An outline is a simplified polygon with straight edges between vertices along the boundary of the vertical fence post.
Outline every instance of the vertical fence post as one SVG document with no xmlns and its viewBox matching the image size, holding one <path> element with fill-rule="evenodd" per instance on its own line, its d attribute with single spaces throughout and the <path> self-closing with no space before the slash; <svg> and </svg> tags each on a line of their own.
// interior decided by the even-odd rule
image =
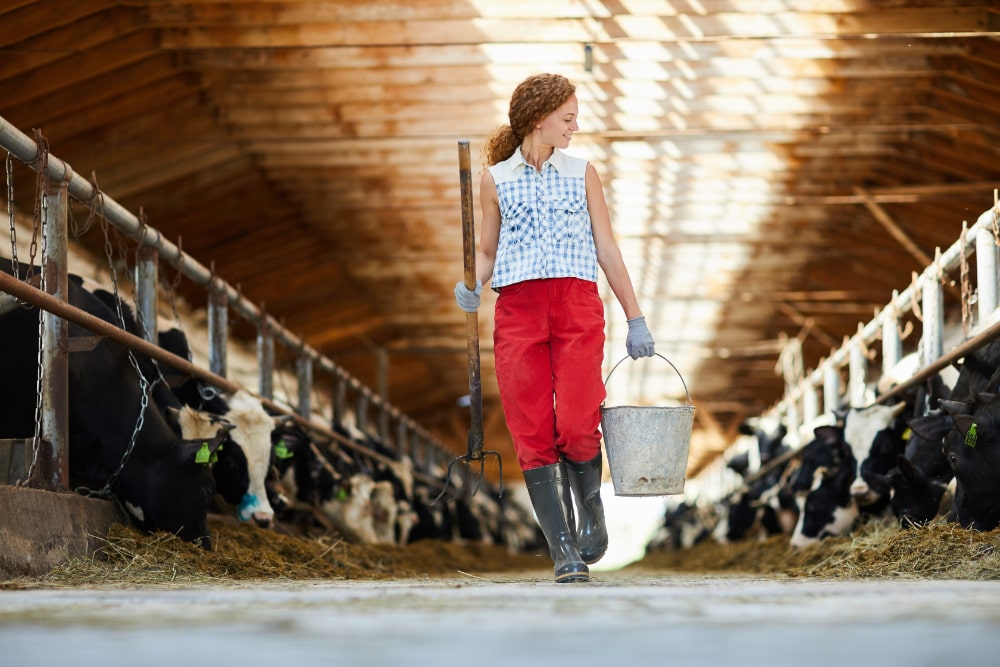
<svg viewBox="0 0 1000 667">
<path fill-rule="evenodd" d="M 269 400 L 273 400 L 273 381 L 275 348 L 274 343 L 274 337 L 265 314 L 260 320 L 257 330 L 258 387 L 260 395 Z"/>
<path fill-rule="evenodd" d="M 997 241 L 993 234 L 986 229 L 980 229 L 976 236 L 977 279 L 978 313 L 978 322 L 985 322 L 994 312 L 998 306 L 998 250 Z"/>
<path fill-rule="evenodd" d="M 408 441 L 408 427 L 405 418 L 401 414 L 397 416 L 397 433 L 395 451 L 401 459 L 406 453 L 406 449 Z"/>
<path fill-rule="evenodd" d="M 225 290 L 216 285 L 214 273 L 208 288 L 208 326 L 209 348 L 209 367 L 212 372 L 222 377 L 226 377 L 227 366 L 226 351 L 228 328 L 228 300 Z"/>
<path fill-rule="evenodd" d="M 839 407 L 840 399 L 840 376 L 838 370 L 833 363 L 829 362 L 823 365 L 823 404 L 825 413 L 832 413 Z"/>
<path fill-rule="evenodd" d="M 357 428 L 363 432 L 367 432 L 368 424 L 369 397 L 367 392 L 362 388 L 358 394 L 356 402 L 356 412 L 355 419 Z"/>
<path fill-rule="evenodd" d="M 296 363 L 298 390 L 298 404 L 299 414 L 308 420 L 311 416 L 311 396 L 313 381 L 313 361 L 307 354 L 303 353 L 299 355 Z"/>
<path fill-rule="evenodd" d="M 865 345 L 860 324 L 858 334 L 851 342 L 849 352 L 849 389 L 850 407 L 863 407 L 867 404 L 865 398 L 868 367 L 868 361 L 865 351 Z"/>
<path fill-rule="evenodd" d="M 378 395 L 380 399 L 379 404 L 379 420 L 378 427 L 379 437 L 383 444 L 389 446 L 389 370 L 388 351 L 383 347 L 379 347 L 376 352 L 377 364 L 377 385 Z"/>
<path fill-rule="evenodd" d="M 334 392 L 332 399 L 332 428 L 335 430 L 343 424 L 346 407 L 347 382 L 343 375 L 338 374 L 335 381 Z"/>
<path fill-rule="evenodd" d="M 893 291 L 891 304 L 883 313 L 881 324 L 882 348 L 882 373 L 886 374 L 898 364 L 902 357 L 902 345 L 899 332 L 898 315 L 895 307 L 898 297 L 898 290 Z"/>
<path fill-rule="evenodd" d="M 155 344 L 158 342 L 157 302 L 158 278 L 158 251 L 152 247 L 143 245 L 138 248 L 135 272 L 136 277 L 137 303 L 137 314 L 142 337 L 146 340 Z"/>
<path fill-rule="evenodd" d="M 816 389 L 810 381 L 809 383 L 807 375 L 807 379 L 803 384 L 803 420 L 805 424 L 811 424 L 818 418 L 819 414 L 818 398 Z"/>
<path fill-rule="evenodd" d="M 63 490 L 69 483 L 68 422 L 69 379 L 68 336 L 69 326 L 66 320 L 42 309 L 40 315 L 42 321 L 41 360 L 45 381 L 42 385 L 40 442 L 36 473 L 49 488 Z M 68 203 L 68 181 L 62 180 L 56 181 L 46 177 L 40 194 L 45 253 L 44 276 L 46 292 L 63 301 L 68 300 L 67 235 Z M 47 442 L 49 452 L 44 451 Z"/>
<path fill-rule="evenodd" d="M 943 291 L 939 273 L 938 260 L 940 256 L 940 248 L 938 250 L 935 261 L 925 273 L 922 288 L 922 299 L 923 331 L 921 339 L 922 354 L 920 361 L 922 367 L 930 365 L 943 355 L 943 331 L 944 325 L 943 302 Z"/>
</svg>

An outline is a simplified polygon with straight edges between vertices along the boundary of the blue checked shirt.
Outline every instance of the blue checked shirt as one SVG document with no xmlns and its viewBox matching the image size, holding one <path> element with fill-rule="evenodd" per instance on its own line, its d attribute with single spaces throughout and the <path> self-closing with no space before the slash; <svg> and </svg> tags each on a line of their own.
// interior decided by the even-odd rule
<svg viewBox="0 0 1000 667">
<path fill-rule="evenodd" d="M 491 287 L 495 289 L 527 280 L 560 277 L 572 277 L 597 282 L 597 257 L 587 203 L 585 178 L 588 161 L 565 154 L 556 148 L 539 173 L 526 162 L 518 148 L 510 158 L 489 168 L 496 185 L 501 216 L 500 234 Z"/>
</svg>

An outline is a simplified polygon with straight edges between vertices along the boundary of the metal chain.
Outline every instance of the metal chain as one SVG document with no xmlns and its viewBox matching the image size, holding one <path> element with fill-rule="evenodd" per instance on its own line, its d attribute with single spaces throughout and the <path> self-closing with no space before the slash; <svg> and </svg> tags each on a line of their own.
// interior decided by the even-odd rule
<svg viewBox="0 0 1000 667">
<path fill-rule="evenodd" d="M 124 453 L 118 468 L 109 478 L 102 489 L 96 492 L 81 486 L 78 491 L 87 495 L 94 495 L 107 497 L 111 495 L 111 488 L 120 475 L 133 451 L 137 441 L 137 437 L 143 426 L 146 411 L 151 393 L 156 384 L 164 379 L 157 366 L 159 377 L 151 383 L 144 376 L 133 351 L 126 347 L 130 364 L 135 372 L 142 390 L 140 410 L 129 444 Z M 104 247 L 109 266 L 109 270 L 120 328 L 126 329 L 114 259 L 114 252 L 106 218 L 101 214 L 100 220 L 105 242 Z M 127 258 L 122 251 L 122 259 L 127 264 Z"/>
<path fill-rule="evenodd" d="M 38 324 L 36 371 L 36 401 L 34 419 L 34 432 L 32 440 L 32 458 L 26 474 L 26 483 L 32 480 L 39 456 L 41 437 L 42 406 L 43 402 L 42 394 L 44 370 L 42 342 L 44 334 L 44 309 L 37 308 Z M 47 247 L 48 201 L 48 181 L 45 177 L 37 198 L 41 200 L 39 220 L 42 239 L 42 249 L 39 290 L 47 293 L 46 265 L 48 260 Z M 32 253 L 32 265 L 34 260 L 34 253 Z"/>
<path fill-rule="evenodd" d="M 111 496 L 111 488 L 117 481 L 132 453 L 137 442 L 137 437 L 144 424 L 144 419 L 150 396 L 159 378 L 152 383 L 147 382 L 145 378 L 139 373 L 142 396 L 140 404 L 140 411 L 128 446 L 123 456 L 118 468 L 109 478 L 99 493 L 106 497 Z M 135 367 L 133 358 L 130 352 L 130 359 Z"/>
<path fill-rule="evenodd" d="M 16 227 L 16 222 L 14 208 L 13 169 L 14 166 L 12 153 L 7 152 L 5 165 L 6 169 L 7 200 L 8 216 L 9 218 L 13 273 L 14 277 L 19 277 L 19 262 L 17 252 Z"/>
</svg>

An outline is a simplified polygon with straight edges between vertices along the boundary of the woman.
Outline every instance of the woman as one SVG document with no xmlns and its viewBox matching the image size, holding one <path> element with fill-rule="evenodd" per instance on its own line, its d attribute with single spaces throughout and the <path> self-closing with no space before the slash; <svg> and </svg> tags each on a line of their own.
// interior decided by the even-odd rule
<svg viewBox="0 0 1000 667">
<path fill-rule="evenodd" d="M 602 185 L 594 165 L 564 153 L 578 127 L 578 104 L 573 83 L 559 74 L 538 74 L 525 79 L 511 94 L 508 124 L 497 129 L 484 147 L 487 165 L 481 180 L 482 231 L 476 258 L 477 286 L 472 292 L 460 280 L 455 289 L 457 304 L 469 313 L 478 310 L 482 285 L 492 280 L 491 287 L 498 292 L 494 326 L 494 353 L 498 384 L 507 423 L 532 504 L 550 550 L 557 582 L 588 581 L 590 565 L 605 555 L 608 539 L 601 497 L 600 406 L 606 396 L 602 373 L 604 334 L 604 307 L 597 288 L 597 268 L 599 264 L 628 321 L 627 352 L 634 358 L 654 355 L 654 345 L 612 230 Z M 580 520 L 576 524 L 571 488 Z"/>
</svg>

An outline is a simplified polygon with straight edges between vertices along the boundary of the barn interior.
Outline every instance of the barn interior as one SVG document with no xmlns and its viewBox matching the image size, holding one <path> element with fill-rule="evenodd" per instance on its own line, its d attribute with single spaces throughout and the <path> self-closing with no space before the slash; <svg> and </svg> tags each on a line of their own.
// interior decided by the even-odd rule
<svg viewBox="0 0 1000 667">
<path fill-rule="evenodd" d="M 464 452 L 469 425 L 466 321 L 451 292 L 464 270 L 457 142 L 470 141 L 477 198 L 480 151 L 488 134 L 505 120 L 510 92 L 528 74 L 554 70 L 575 81 L 582 112 L 570 152 L 592 160 L 604 183 L 613 223 L 659 353 L 676 365 L 696 410 L 688 474 L 695 475 L 737 438 L 739 423 L 775 405 L 792 374 L 808 372 L 881 307 L 994 202 L 1000 178 L 1000 10 L 989 0 L 764 0 L 431 0 L 256 0 L 230 3 L 209 0 L 7 0 L 0 9 L 0 116 L 26 134 L 44 138 L 52 152 L 205 265 L 240 291 L 458 453 Z M 675 370 L 655 358 L 623 364 L 609 385 L 609 404 L 670 405 L 686 399 Z M 504 456 L 504 474 L 519 478 L 496 387 L 492 353 L 492 294 L 488 290 L 479 316 L 485 442 Z M 607 308 L 606 374 L 624 354 L 625 318 L 602 281 Z M 27 166 L 17 164 L 2 199 L 29 215 L 36 183 Z M 78 224 L 76 243 L 103 258 L 105 237 Z M 205 294 L 197 284 L 177 286 L 191 308 L 204 308 Z M 254 329 L 234 323 L 234 335 L 253 342 Z"/>
</svg>

